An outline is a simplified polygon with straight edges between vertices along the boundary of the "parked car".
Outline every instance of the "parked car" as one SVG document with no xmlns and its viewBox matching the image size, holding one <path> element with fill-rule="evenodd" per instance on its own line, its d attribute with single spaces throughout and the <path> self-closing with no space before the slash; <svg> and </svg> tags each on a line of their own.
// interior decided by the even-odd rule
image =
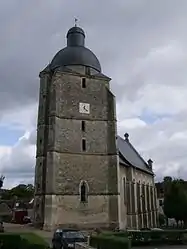
<svg viewBox="0 0 187 249">
<path fill-rule="evenodd" d="M 87 240 L 85 236 L 84 236 L 82 232 L 76 229 L 57 229 L 54 233 L 52 240 L 52 248 L 55 249 L 66 249 L 75 248 L 75 243 L 78 242 L 86 242 Z"/>
<path fill-rule="evenodd" d="M 23 222 L 24 224 L 28 224 L 31 223 L 31 218 L 28 216 L 24 216 L 23 218 Z"/>
</svg>

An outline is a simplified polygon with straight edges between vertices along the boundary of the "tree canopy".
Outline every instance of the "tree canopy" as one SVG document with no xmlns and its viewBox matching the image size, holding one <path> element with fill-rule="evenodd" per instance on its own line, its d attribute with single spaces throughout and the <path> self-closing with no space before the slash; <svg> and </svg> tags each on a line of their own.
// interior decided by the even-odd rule
<svg viewBox="0 0 187 249">
<path fill-rule="evenodd" d="M 9 190 L 4 191 L 2 194 L 2 199 L 9 200 L 15 198 L 26 200 L 28 200 L 32 198 L 33 198 L 34 194 L 34 186 L 31 184 L 26 185 L 24 184 L 19 184 L 19 185 Z"/>
<path fill-rule="evenodd" d="M 3 182 L 4 183 L 5 176 L 1 175 L 0 178 L 0 190 L 3 186 Z"/>
<path fill-rule="evenodd" d="M 184 221 L 186 224 L 187 218 L 187 191 L 185 187 L 185 182 L 181 179 L 173 179 L 170 177 L 165 177 L 164 180 L 164 211 L 165 215 L 169 218 L 174 218 L 177 222 L 180 221 Z"/>
</svg>

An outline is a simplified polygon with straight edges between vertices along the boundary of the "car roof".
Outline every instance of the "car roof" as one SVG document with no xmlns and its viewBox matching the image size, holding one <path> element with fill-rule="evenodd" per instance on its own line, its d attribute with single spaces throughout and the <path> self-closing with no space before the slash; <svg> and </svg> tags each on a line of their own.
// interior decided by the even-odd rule
<svg viewBox="0 0 187 249">
<path fill-rule="evenodd" d="M 56 233 L 58 229 L 59 230 L 62 232 L 66 232 L 77 231 L 77 232 L 81 230 L 69 228 L 59 228 L 55 230 Z"/>
</svg>

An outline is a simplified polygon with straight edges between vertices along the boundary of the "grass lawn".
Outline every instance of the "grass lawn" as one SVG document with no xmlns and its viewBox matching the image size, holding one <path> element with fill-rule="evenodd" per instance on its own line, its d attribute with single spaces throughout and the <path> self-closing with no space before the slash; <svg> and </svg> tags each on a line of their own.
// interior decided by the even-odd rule
<svg viewBox="0 0 187 249">
<path fill-rule="evenodd" d="M 23 233 L 19 235 L 22 237 L 21 238 L 26 240 L 30 242 L 31 243 L 37 244 L 39 245 L 43 245 L 47 247 L 48 245 L 48 243 L 42 238 L 38 235 L 37 235 L 34 233 Z"/>
<path fill-rule="evenodd" d="M 17 233 L 13 232 L 15 233 L 8 232 L 10 233 L 1 233 L 0 236 L 0 242 L 3 247 L 3 248 L 8 249 L 12 248 L 13 249 L 45 249 L 49 248 L 49 246 L 47 242 L 44 239 L 37 235 L 31 232 L 32 233 Z"/>
</svg>

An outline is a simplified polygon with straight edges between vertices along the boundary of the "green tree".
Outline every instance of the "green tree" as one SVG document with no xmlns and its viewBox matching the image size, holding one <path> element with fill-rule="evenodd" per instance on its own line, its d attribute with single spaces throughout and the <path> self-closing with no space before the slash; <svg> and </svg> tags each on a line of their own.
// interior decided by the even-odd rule
<svg viewBox="0 0 187 249">
<path fill-rule="evenodd" d="M 33 198 L 34 194 L 34 188 L 32 184 L 24 185 L 26 184 L 21 184 L 15 187 L 10 190 L 8 190 L 2 194 L 2 198 L 7 200 L 12 199 L 16 197 L 19 199 L 26 200 L 31 200 L 29 199 Z"/>
<path fill-rule="evenodd" d="M 162 226 L 165 224 L 166 220 L 166 218 L 164 214 L 160 213 L 159 214 L 158 216 L 159 220 L 159 225 Z"/>
<path fill-rule="evenodd" d="M 3 186 L 3 182 L 4 183 L 5 176 L 1 175 L 0 180 L 0 190 Z"/>
<path fill-rule="evenodd" d="M 166 183 L 171 183 L 173 179 L 171 179 L 173 178 L 169 176 L 165 176 L 163 180 L 165 184 Z"/>
<path fill-rule="evenodd" d="M 187 193 L 184 186 L 184 181 L 181 179 L 176 179 L 172 180 L 167 178 L 168 179 L 164 181 L 164 187 L 165 191 L 164 198 L 164 212 L 168 219 L 169 218 L 174 218 L 178 224 L 179 221 L 184 221 L 186 224 L 187 218 Z"/>
</svg>

